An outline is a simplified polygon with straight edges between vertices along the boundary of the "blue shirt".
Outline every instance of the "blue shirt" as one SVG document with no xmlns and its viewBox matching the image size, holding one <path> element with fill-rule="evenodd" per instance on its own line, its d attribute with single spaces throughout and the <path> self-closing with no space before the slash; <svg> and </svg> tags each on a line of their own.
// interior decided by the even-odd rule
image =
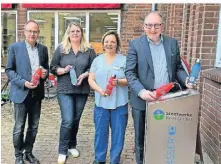
<svg viewBox="0 0 221 164">
<path fill-rule="evenodd" d="M 106 87 L 108 83 L 109 78 L 113 75 L 116 75 L 116 78 L 120 79 L 121 78 L 125 78 L 124 69 L 125 71 L 126 61 L 126 57 L 121 54 L 117 54 L 112 64 L 108 65 L 107 66 L 104 54 L 102 54 L 97 57 L 94 60 L 91 66 L 90 72 L 96 73 L 95 74 L 95 82 L 96 82 L 98 86 L 105 90 Z M 128 103 L 128 86 L 124 86 L 124 87 L 117 85 L 117 86 L 113 88 L 111 95 L 106 97 L 101 96 L 98 92 L 95 92 L 95 104 L 99 107 L 101 107 L 107 109 L 115 109 Z"/>
<path fill-rule="evenodd" d="M 169 83 L 169 77 L 167 65 L 166 58 L 166 56 L 163 43 L 163 38 L 161 35 L 161 39 L 160 42 L 156 44 L 154 43 L 147 37 L 149 44 L 150 49 L 152 57 L 153 65 L 154 69 L 155 79 L 154 87 L 155 89 L 165 84 Z"/>
</svg>

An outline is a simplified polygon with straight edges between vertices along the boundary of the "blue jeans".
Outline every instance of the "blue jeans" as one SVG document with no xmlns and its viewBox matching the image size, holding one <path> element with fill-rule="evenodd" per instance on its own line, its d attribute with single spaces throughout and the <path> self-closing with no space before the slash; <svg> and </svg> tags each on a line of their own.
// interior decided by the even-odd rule
<svg viewBox="0 0 221 164">
<path fill-rule="evenodd" d="M 35 99 L 37 98 L 32 96 L 32 92 L 30 91 L 23 103 L 14 103 L 14 118 L 15 122 L 13 132 L 13 143 L 15 151 L 15 157 L 19 157 L 23 156 L 23 150 L 25 150 L 25 153 L 32 153 L 33 146 L 36 138 L 39 122 L 41 110 L 41 100 L 37 99 Z M 28 117 L 28 126 L 25 139 L 24 141 L 24 131 L 27 115 Z"/>
<path fill-rule="evenodd" d="M 86 103 L 88 96 L 87 94 L 64 94 L 58 93 L 57 96 L 60 107 L 61 115 L 61 120 L 62 118 L 60 129 L 59 151 L 59 154 L 67 155 L 68 151 L 68 149 L 73 148 L 75 148 L 77 144 L 77 135 L 79 127 L 80 119 L 83 112 L 84 107 Z"/>
<path fill-rule="evenodd" d="M 113 164 L 118 164 L 120 161 L 120 156 L 123 149 L 124 144 L 125 134 L 128 118 L 128 106 L 126 103 L 126 105 L 119 107 L 115 109 L 105 109 L 101 107 L 97 107 L 95 104 L 94 114 L 95 132 L 94 148 L 95 150 L 95 160 L 99 162 L 105 162 L 108 146 L 109 127 L 110 125 L 111 131 L 111 140 L 110 159 L 110 163 Z"/>
</svg>

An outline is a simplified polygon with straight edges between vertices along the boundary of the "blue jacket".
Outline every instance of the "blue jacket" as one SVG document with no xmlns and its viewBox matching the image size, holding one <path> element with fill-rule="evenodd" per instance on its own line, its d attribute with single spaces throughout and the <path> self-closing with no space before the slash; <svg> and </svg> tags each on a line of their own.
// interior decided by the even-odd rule
<svg viewBox="0 0 221 164">
<path fill-rule="evenodd" d="M 8 55 L 6 67 L 5 71 L 9 79 L 11 84 L 10 93 L 10 100 L 15 103 L 22 103 L 25 99 L 29 93 L 29 89 L 25 87 L 25 81 L 29 81 L 30 83 L 32 76 L 32 71 L 29 57 L 26 46 L 25 41 L 21 42 L 18 42 L 14 43 L 9 47 L 8 51 Z M 49 71 L 48 58 L 48 52 L 47 48 L 43 45 L 38 43 L 37 46 L 39 58 L 40 65 L 42 66 Z M 44 98 L 44 82 L 48 75 L 47 75 L 45 79 L 40 79 L 40 83 L 36 89 L 35 89 L 37 96 L 40 100 Z"/>
<path fill-rule="evenodd" d="M 154 82 L 155 76 L 154 71 L 151 53 L 146 34 L 130 42 L 127 56 L 125 74 L 128 81 L 129 86 L 131 89 L 131 93 L 130 100 L 132 107 L 141 110 L 146 110 L 146 101 L 142 100 L 138 95 L 142 89 L 153 90 L 154 88 Z M 187 74 L 184 69 L 181 62 L 180 53 L 177 40 L 163 35 L 163 43 L 165 51 L 168 71 L 169 77 L 169 82 L 174 82 L 176 81 L 181 84 L 181 86 L 185 88 L 185 81 Z"/>
</svg>

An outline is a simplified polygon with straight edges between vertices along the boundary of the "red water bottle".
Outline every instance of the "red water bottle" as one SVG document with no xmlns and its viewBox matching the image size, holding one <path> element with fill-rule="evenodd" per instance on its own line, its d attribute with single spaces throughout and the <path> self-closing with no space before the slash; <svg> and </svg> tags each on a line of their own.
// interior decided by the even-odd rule
<svg viewBox="0 0 221 164">
<path fill-rule="evenodd" d="M 110 96 L 114 87 L 115 87 L 114 80 L 116 79 L 116 75 L 112 75 L 109 79 L 108 81 L 108 85 L 106 86 L 105 95 L 106 96 Z"/>
<path fill-rule="evenodd" d="M 156 92 L 156 98 L 158 98 L 163 95 L 164 95 L 170 91 L 174 86 L 174 83 L 171 82 L 171 83 L 166 84 L 156 89 L 154 92 Z"/>
<path fill-rule="evenodd" d="M 33 85 L 38 85 L 39 84 L 39 80 L 42 75 L 42 69 L 41 71 L 42 67 L 40 66 L 35 72 L 33 76 L 32 77 L 31 83 L 35 84 Z"/>
<path fill-rule="evenodd" d="M 53 74 L 49 74 L 48 80 L 49 79 L 51 81 L 53 86 L 57 86 L 57 83 L 56 78 Z"/>
</svg>

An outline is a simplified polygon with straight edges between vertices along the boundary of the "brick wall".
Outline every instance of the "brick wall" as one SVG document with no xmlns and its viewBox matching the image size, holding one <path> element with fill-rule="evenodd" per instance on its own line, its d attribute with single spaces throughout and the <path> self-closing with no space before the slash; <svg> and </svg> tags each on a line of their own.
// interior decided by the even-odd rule
<svg viewBox="0 0 221 164">
<path fill-rule="evenodd" d="M 21 4 L 20 6 L 19 4 L 17 7 L 17 18 L 18 16 L 17 22 L 18 26 L 17 24 L 18 36 L 18 41 L 23 41 L 24 39 L 24 24 L 26 23 L 27 19 L 27 10 L 26 8 L 22 8 Z"/>
<path fill-rule="evenodd" d="M 215 164 L 221 164 L 221 69 L 216 69 L 212 69 L 206 70 L 202 72 L 203 78 L 202 100 L 201 111 L 201 128 L 202 140 L 203 146 L 207 153 Z"/>
<path fill-rule="evenodd" d="M 152 5 L 150 4 L 126 4 L 122 5 L 121 24 L 121 32 L 120 30 L 121 38 L 121 52 L 126 55 L 129 43 L 130 40 L 138 37 L 142 35 L 143 33 L 143 24 L 144 18 L 151 10 Z"/>
</svg>

